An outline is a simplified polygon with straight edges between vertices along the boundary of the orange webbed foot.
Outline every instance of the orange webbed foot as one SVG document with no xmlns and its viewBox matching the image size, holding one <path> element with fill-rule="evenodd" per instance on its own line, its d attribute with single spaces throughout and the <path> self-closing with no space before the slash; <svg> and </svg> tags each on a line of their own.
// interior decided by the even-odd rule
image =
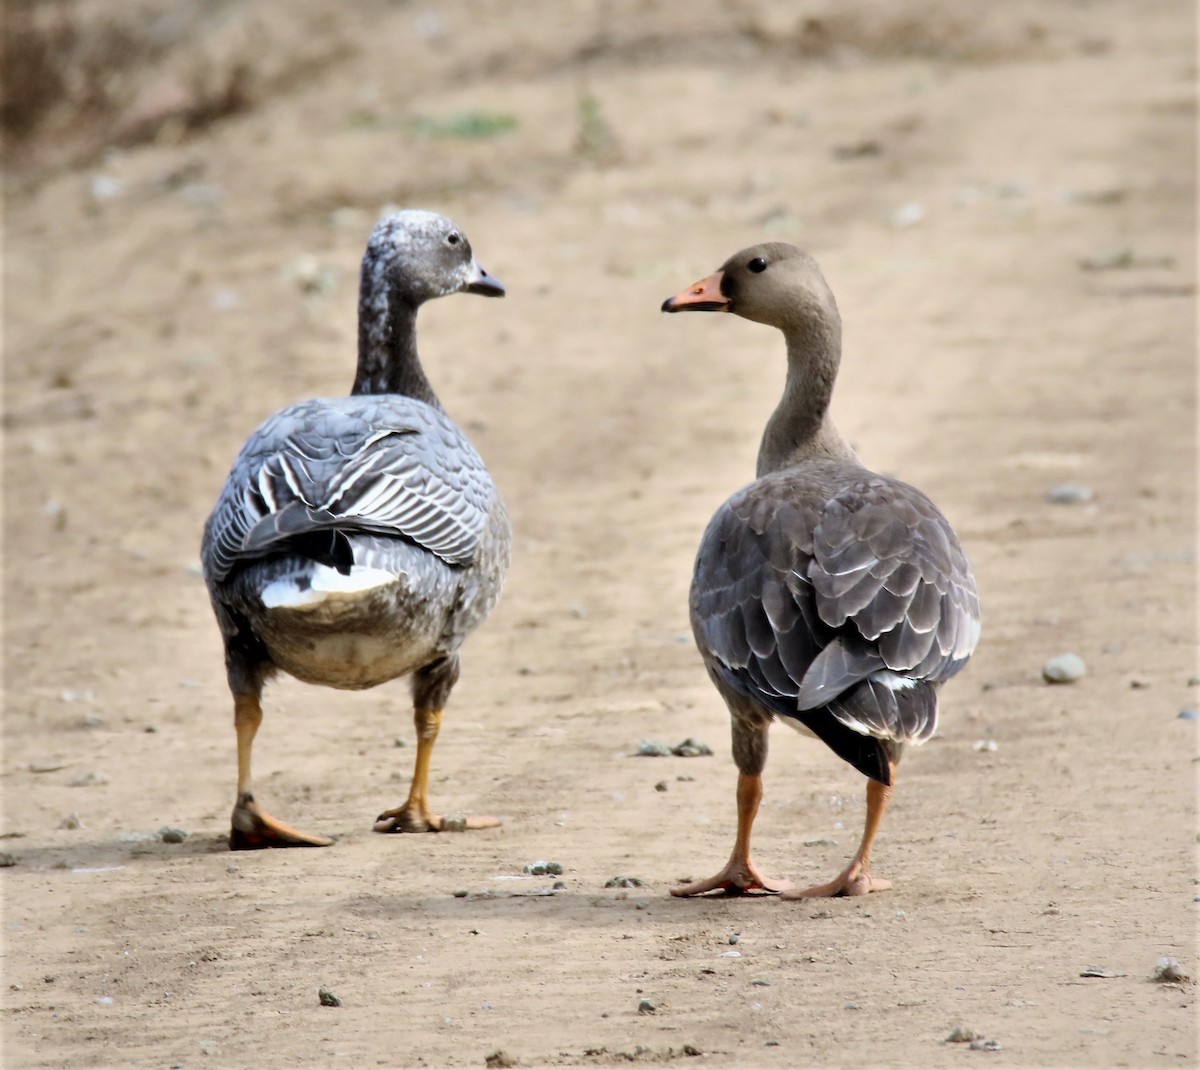
<svg viewBox="0 0 1200 1070">
<path fill-rule="evenodd" d="M 460 815 L 446 816 L 433 814 L 411 805 L 386 810 L 378 816 L 373 827 L 375 832 L 388 833 L 460 832 L 500 827 L 503 823 L 500 818 L 489 816 L 464 816 Z"/>
<path fill-rule="evenodd" d="M 813 886 L 803 889 L 795 889 L 782 893 L 781 899 L 804 899 L 859 896 L 890 889 L 892 885 L 889 880 L 873 877 L 868 869 L 857 863 L 850 866 L 830 882 Z"/>
<path fill-rule="evenodd" d="M 252 850 L 270 848 L 309 847 L 322 847 L 331 845 L 334 841 L 327 837 L 301 832 L 265 814 L 258 806 L 252 794 L 244 793 L 238 799 L 232 814 L 229 844 L 231 850 Z"/>
<path fill-rule="evenodd" d="M 714 877 L 669 889 L 674 897 L 685 897 L 701 895 L 713 891 L 720 890 L 726 895 L 741 895 L 759 891 L 768 894 L 784 893 L 793 886 L 789 880 L 765 878 L 749 860 L 732 860 Z"/>
</svg>

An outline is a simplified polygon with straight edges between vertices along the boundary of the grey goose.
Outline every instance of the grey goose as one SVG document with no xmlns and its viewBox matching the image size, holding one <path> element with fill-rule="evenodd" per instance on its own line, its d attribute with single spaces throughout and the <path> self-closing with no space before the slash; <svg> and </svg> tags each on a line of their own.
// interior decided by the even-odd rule
<svg viewBox="0 0 1200 1070">
<path fill-rule="evenodd" d="M 779 329 L 787 342 L 787 370 L 783 396 L 762 434 L 755 480 L 720 506 L 701 538 L 690 591 L 691 626 L 704 663 L 731 716 L 733 756 L 737 767 L 737 833 L 731 858 L 716 876 L 670 889 L 677 896 L 758 890 L 799 898 L 865 894 L 891 886 L 870 872 L 871 848 L 890 797 L 903 747 L 928 741 L 937 728 L 939 687 L 966 664 L 980 635 L 980 615 L 974 577 L 952 527 L 928 497 L 905 483 L 865 468 L 831 421 L 829 406 L 840 360 L 841 321 L 835 300 L 814 258 L 790 244 L 772 242 L 752 246 L 730 257 L 720 269 L 664 303 L 663 311 L 724 311 Z M 861 843 L 849 864 L 833 880 L 800 890 L 762 875 L 750 860 L 750 833 L 762 798 L 769 726 L 775 718 L 819 738 L 867 778 L 867 811 Z"/>
<path fill-rule="evenodd" d="M 228 684 L 233 695 L 238 771 L 230 840 L 231 849 L 329 845 L 330 838 L 298 831 L 264 813 L 251 790 L 251 750 L 262 716 L 263 685 L 280 670 L 308 683 L 343 689 L 366 689 L 405 675 L 411 678 L 417 746 L 411 789 L 403 805 L 380 813 L 373 827 L 382 832 L 494 827 L 500 820 L 489 817 L 446 819 L 432 811 L 428 796 L 429 765 L 445 705 L 459 674 L 459 646 L 496 604 L 508 566 L 511 534 L 505 507 L 480 456 L 442 407 L 422 368 L 416 345 L 416 312 L 425 301 L 459 292 L 503 297 L 505 288 L 479 265 L 461 228 L 434 212 L 407 210 L 387 216 L 373 228 L 361 267 L 357 371 L 350 397 L 305 400 L 275 413 L 253 432 L 237 457 L 204 530 L 201 558 L 204 576 L 224 643 Z"/>
</svg>

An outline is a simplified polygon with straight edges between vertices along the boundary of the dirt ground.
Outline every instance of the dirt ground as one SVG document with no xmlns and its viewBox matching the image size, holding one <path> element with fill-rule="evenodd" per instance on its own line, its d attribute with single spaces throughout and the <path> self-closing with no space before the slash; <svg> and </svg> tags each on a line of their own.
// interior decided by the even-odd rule
<svg viewBox="0 0 1200 1070">
<path fill-rule="evenodd" d="M 40 58 L 50 98 L 10 143 L 5 252 L 5 705 L 2 777 L 4 1067 L 503 1066 L 659 1063 L 728 1067 L 1195 1066 L 1195 986 L 1150 980 L 1163 955 L 1196 974 L 1195 724 L 1178 713 L 1195 707 L 1195 62 L 1192 6 L 1167 0 L 983 4 L 867 2 L 445 2 L 150 4 L 55 7 L 85 21 Z M 685 596 L 698 535 L 717 504 L 751 477 L 759 434 L 783 383 L 780 336 L 732 317 L 662 317 L 663 299 L 761 238 L 796 240 L 821 260 L 845 317 L 845 357 L 834 412 L 867 463 L 926 488 L 956 524 L 981 582 L 985 634 L 971 667 L 945 689 L 941 735 L 906 759 L 874 859 L 894 890 L 856 900 L 669 899 L 670 883 L 715 872 L 733 844 L 734 778 L 726 715 L 690 641 Z M 269 688 L 255 757 L 258 797 L 276 815 L 340 839 L 328 850 L 229 854 L 224 844 L 235 781 L 234 733 L 218 635 L 197 569 L 200 529 L 236 450 L 258 420 L 293 399 L 347 391 L 354 369 L 356 268 L 370 225 L 387 203 L 447 212 L 510 291 L 504 303 L 452 297 L 422 312 L 421 343 L 431 380 L 492 467 L 518 532 L 502 605 L 470 643 L 434 760 L 434 804 L 506 818 L 496 832 L 384 838 L 370 822 L 407 791 L 414 741 L 405 684 L 350 695 L 284 681 Z M 830 878 L 853 851 L 862 820 L 864 780 L 817 743 L 776 728 L 754 855 L 766 873 L 809 882 Z M 643 739 L 710 743 L 713 757 L 633 758 Z M 1084 657 L 1088 674 L 1074 685 L 1045 685 L 1042 663 L 1067 651 Z M 104 45 L 128 62 L 79 51 L 74 82 L 53 83 L 54 56 Z M 563 865 L 560 891 L 522 871 L 535 859 Z M 1046 493 L 1064 482 L 1086 485 L 1093 500 L 1054 505 Z M 989 1053 L 945 1040 L 958 1025 L 1001 1047 Z"/>
</svg>

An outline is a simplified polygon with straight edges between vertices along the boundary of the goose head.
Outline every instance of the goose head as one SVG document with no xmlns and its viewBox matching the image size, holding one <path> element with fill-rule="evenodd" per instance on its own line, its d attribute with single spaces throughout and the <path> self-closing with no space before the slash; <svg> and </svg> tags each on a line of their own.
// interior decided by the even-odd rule
<svg viewBox="0 0 1200 1070">
<path fill-rule="evenodd" d="M 428 300 L 460 292 L 496 297 L 504 297 L 505 289 L 500 280 L 488 273 L 475 259 L 466 235 L 447 217 L 423 210 L 405 210 L 390 215 L 381 220 L 372 231 L 363 260 L 364 289 L 379 294 L 395 294 L 406 304 L 414 307 Z"/>
<path fill-rule="evenodd" d="M 700 280 L 662 304 L 663 312 L 705 311 L 728 312 L 787 332 L 815 321 L 828 323 L 836 322 L 838 316 L 835 299 L 815 260 L 801 249 L 787 243 L 769 242 L 747 247 L 729 258 L 718 271 Z"/>
</svg>

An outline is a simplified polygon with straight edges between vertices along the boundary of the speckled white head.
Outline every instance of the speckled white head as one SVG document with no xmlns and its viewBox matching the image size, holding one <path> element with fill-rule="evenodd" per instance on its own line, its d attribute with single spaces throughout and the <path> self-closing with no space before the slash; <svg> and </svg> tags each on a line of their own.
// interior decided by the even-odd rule
<svg viewBox="0 0 1200 1070">
<path fill-rule="evenodd" d="M 394 296 L 413 307 L 427 300 L 458 292 L 476 293 L 487 296 L 503 296 L 505 291 L 499 280 L 488 274 L 475 259 L 466 236 L 450 219 L 430 211 L 411 209 L 394 213 L 382 219 L 372 231 L 363 260 L 363 291 L 379 296 Z"/>
</svg>

